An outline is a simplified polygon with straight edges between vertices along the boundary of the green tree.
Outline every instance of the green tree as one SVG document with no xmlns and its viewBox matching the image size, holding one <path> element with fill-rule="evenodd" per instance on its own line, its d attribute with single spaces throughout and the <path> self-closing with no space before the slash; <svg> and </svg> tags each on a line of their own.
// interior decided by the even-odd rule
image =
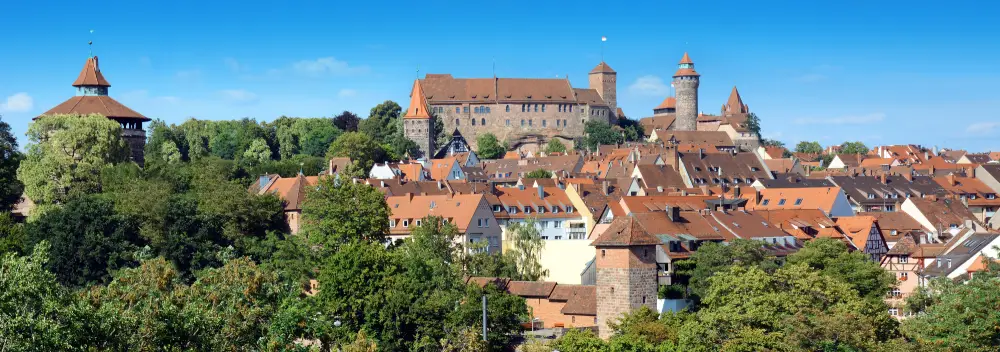
<svg viewBox="0 0 1000 352">
<path fill-rule="evenodd" d="M 491 133 L 485 133 L 477 135 L 477 155 L 482 159 L 498 159 L 503 157 L 507 150 L 505 146 L 500 143 L 496 136 Z"/>
<path fill-rule="evenodd" d="M 176 144 L 172 141 L 166 141 L 161 144 L 160 154 L 163 161 L 169 164 L 175 164 L 181 161 L 181 154 Z"/>
<path fill-rule="evenodd" d="M 25 186 L 25 194 L 38 205 L 61 204 L 78 195 L 96 193 L 101 190 L 100 172 L 105 166 L 128 161 L 129 149 L 120 135 L 122 129 L 118 123 L 99 115 L 53 115 L 40 118 L 31 124 L 27 133 L 30 141 L 26 158 L 21 163 L 16 176 Z"/>
<path fill-rule="evenodd" d="M 252 142 L 248 149 L 243 154 L 243 159 L 253 165 L 258 165 L 271 160 L 271 150 L 266 141 L 262 138 L 258 138 Z"/>
<path fill-rule="evenodd" d="M 881 300 L 896 283 L 893 275 L 883 270 L 877 262 L 872 262 L 867 255 L 858 251 L 848 251 L 847 247 L 842 241 L 831 238 L 823 238 L 807 242 L 802 249 L 786 258 L 789 264 L 804 264 L 821 272 L 826 275 L 840 280 L 851 286 L 860 296 L 875 300 Z"/>
<path fill-rule="evenodd" d="M 322 311 L 340 321 L 339 333 L 334 334 L 339 341 L 346 341 L 352 333 L 364 329 L 368 331 L 380 331 L 380 312 L 384 305 L 384 299 L 379 298 L 380 293 L 386 289 L 388 277 L 392 276 L 397 270 L 389 253 L 381 243 L 351 242 L 341 246 L 326 259 L 319 270 L 319 291 L 316 302 Z"/>
<path fill-rule="evenodd" d="M 530 172 L 524 176 L 526 177 L 524 178 L 552 178 L 553 176 L 552 172 L 540 168 Z"/>
<path fill-rule="evenodd" d="M 566 351 L 593 352 L 602 352 L 607 351 L 607 347 L 606 342 L 595 335 L 593 331 L 589 330 L 581 330 L 571 329 L 558 339 L 552 343 L 553 350 Z"/>
<path fill-rule="evenodd" d="M 81 326 L 77 324 L 79 312 L 74 303 L 72 293 L 58 283 L 54 275 L 43 268 L 49 259 L 48 244 L 43 243 L 35 246 L 30 256 L 18 257 L 12 253 L 0 254 L 0 314 L 0 347 L 6 350 L 17 351 L 31 351 L 44 350 L 49 351 L 80 349 L 86 335 Z"/>
<path fill-rule="evenodd" d="M 585 125 L 584 136 L 582 144 L 578 144 L 589 150 L 594 150 L 600 145 L 612 145 L 621 144 L 623 140 L 622 134 L 612 128 L 612 126 L 604 122 L 596 121 L 588 121 Z"/>
<path fill-rule="evenodd" d="M 759 138 L 761 133 L 761 123 L 759 117 L 755 113 L 751 112 L 747 117 L 745 121 L 745 125 L 747 130 L 752 133 Z"/>
<path fill-rule="evenodd" d="M 854 142 L 845 142 L 841 145 L 840 154 L 867 154 L 869 151 L 868 147 L 862 142 L 858 141 Z"/>
<path fill-rule="evenodd" d="M 366 134 L 359 132 L 350 132 L 344 134 L 333 142 L 330 146 L 327 154 L 327 158 L 338 157 L 349 157 L 361 169 L 366 171 L 371 169 L 374 163 L 384 161 L 385 155 L 382 146 Z"/>
<path fill-rule="evenodd" d="M 139 235 L 139 227 L 136 221 L 116 213 L 112 202 L 95 196 L 75 198 L 63 207 L 54 209 L 42 215 L 27 228 L 27 241 L 31 247 L 44 241 L 50 244 L 51 259 L 47 262 L 47 268 L 55 274 L 60 283 L 74 287 L 80 287 L 109 281 L 111 271 L 135 264 L 134 253 L 144 244 Z"/>
<path fill-rule="evenodd" d="M 548 143 L 545 151 L 548 153 L 565 153 L 567 149 L 565 145 L 557 138 L 552 138 Z"/>
<path fill-rule="evenodd" d="M 375 106 L 371 110 L 368 118 L 360 122 L 358 130 L 368 135 L 378 144 L 386 142 L 395 131 L 394 124 L 401 117 L 402 109 L 397 103 L 387 99 L 386 101 Z"/>
<path fill-rule="evenodd" d="M 507 232 L 511 238 L 511 246 L 505 255 L 510 255 L 514 260 L 519 271 L 516 279 L 528 281 L 537 281 L 548 275 L 548 270 L 544 269 L 540 262 L 541 253 L 544 248 L 544 242 L 541 238 L 536 218 L 528 218 L 524 221 L 520 222 L 513 221 L 508 224 Z"/>
<path fill-rule="evenodd" d="M 392 153 L 388 153 L 387 160 L 400 160 L 408 156 L 414 158 L 420 155 L 420 149 L 416 142 L 413 141 L 406 137 L 401 128 L 400 131 L 395 133 L 392 137 L 389 144 Z"/>
<path fill-rule="evenodd" d="M 761 145 L 767 147 L 785 147 L 785 143 L 778 140 L 763 138 L 760 141 Z"/>
<path fill-rule="evenodd" d="M 625 141 L 639 141 L 645 138 L 645 132 L 643 127 L 637 120 L 633 120 L 623 116 L 618 118 L 618 125 L 624 130 L 625 136 Z"/>
<path fill-rule="evenodd" d="M 18 150 L 17 140 L 10 131 L 10 125 L 2 120 L 2 115 L 0 115 L 0 212 L 9 211 L 19 200 L 24 189 L 23 184 L 17 178 L 17 170 L 24 156 Z"/>
<path fill-rule="evenodd" d="M 0 255 L 11 253 L 17 254 L 21 252 L 24 245 L 25 239 L 23 224 L 17 223 L 9 213 L 0 213 Z"/>
<path fill-rule="evenodd" d="M 302 208 L 302 230 L 312 243 L 323 245 L 330 249 L 335 249 L 338 245 L 355 241 L 363 241 L 377 243 L 384 242 L 389 231 L 388 220 L 391 214 L 383 194 L 375 188 L 364 184 L 358 184 L 333 177 L 328 177 L 320 180 L 318 185 L 307 192 Z"/>
<path fill-rule="evenodd" d="M 795 152 L 799 153 L 814 154 L 821 154 L 823 150 L 822 146 L 818 142 L 814 141 L 810 142 L 811 141 L 802 141 L 797 144 L 795 148 Z"/>
<path fill-rule="evenodd" d="M 945 278 L 931 280 L 928 291 L 919 292 L 908 299 L 910 308 L 917 313 L 916 317 L 908 319 L 903 323 L 901 329 L 906 337 L 917 342 L 924 350 L 941 351 L 984 351 L 995 350 L 1000 341 L 1000 331 L 995 327 L 1000 318 L 1000 312 L 996 308 L 996 302 L 1000 302 L 1000 288 L 996 285 L 1000 271 L 996 263 L 988 263 L 987 270 L 975 273 L 969 280 L 963 283 L 957 283 Z"/>
<path fill-rule="evenodd" d="M 336 121 L 326 118 L 321 118 L 301 119 L 297 119 L 292 127 L 298 142 L 299 149 L 302 154 L 313 156 L 324 156 L 333 142 L 342 135 L 343 131 L 336 126 Z"/>
<path fill-rule="evenodd" d="M 760 266 L 769 271 L 773 271 L 777 265 L 774 258 L 768 255 L 762 247 L 760 242 L 755 240 L 742 240 L 738 239 L 726 244 L 721 244 L 712 242 L 702 245 L 691 256 L 694 266 L 690 273 L 689 286 L 691 293 L 696 297 L 704 297 L 710 286 L 710 278 L 717 273 L 726 270 L 733 265 L 744 266 Z"/>
</svg>

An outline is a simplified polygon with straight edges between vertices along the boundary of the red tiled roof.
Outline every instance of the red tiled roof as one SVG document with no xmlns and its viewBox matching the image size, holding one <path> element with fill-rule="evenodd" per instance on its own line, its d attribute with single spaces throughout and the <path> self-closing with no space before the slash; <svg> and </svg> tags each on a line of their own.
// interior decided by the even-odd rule
<svg viewBox="0 0 1000 352">
<path fill-rule="evenodd" d="M 745 114 L 749 112 L 748 106 L 744 104 L 738 91 L 735 85 L 734 86 L 729 97 L 724 110 L 726 114 Z"/>
<path fill-rule="evenodd" d="M 73 86 L 99 86 L 110 87 L 110 84 L 101 73 L 98 63 L 98 56 L 93 56 L 95 57 L 88 58 L 79 76 L 73 84 Z"/>
<path fill-rule="evenodd" d="M 420 80 L 415 80 L 411 95 L 411 101 L 406 113 L 404 116 L 405 119 L 429 119 L 428 107 L 426 102 L 427 100 L 420 82 Z"/>
<path fill-rule="evenodd" d="M 590 73 L 616 73 L 609 65 L 602 61 L 602 62 L 597 65 Z"/>
<path fill-rule="evenodd" d="M 672 96 L 667 96 L 656 108 L 655 106 L 654 110 L 664 109 L 675 108 L 676 106 L 676 99 Z"/>
<path fill-rule="evenodd" d="M 574 295 L 568 299 L 566 305 L 562 308 L 561 313 L 568 315 L 584 315 L 595 316 L 597 315 L 596 292 L 596 286 L 591 285 L 587 286 L 579 285 L 574 287 L 573 288 Z M 568 285 L 559 285 L 562 286 L 570 286 Z"/>
<path fill-rule="evenodd" d="M 144 122 L 152 120 L 127 107 L 109 96 L 75 96 L 47 111 L 41 115 L 67 114 L 77 114 L 82 115 L 95 114 L 99 114 L 111 119 L 136 119 Z"/>
<path fill-rule="evenodd" d="M 689 76 L 701 76 L 692 68 L 679 68 L 672 77 Z"/>
<path fill-rule="evenodd" d="M 634 216 L 618 217 L 612 223 L 607 230 L 591 243 L 592 246 L 625 246 L 648 245 L 657 245 L 662 242 L 648 233 Z"/>
<path fill-rule="evenodd" d="M 553 291 L 557 284 L 558 283 L 552 282 L 520 281 L 510 281 L 508 285 L 508 292 L 515 295 L 523 297 L 531 297 L 548 298 Z"/>
<path fill-rule="evenodd" d="M 680 62 L 678 63 L 683 64 L 693 64 L 693 63 L 689 56 L 687 52 L 685 52 Z"/>
</svg>

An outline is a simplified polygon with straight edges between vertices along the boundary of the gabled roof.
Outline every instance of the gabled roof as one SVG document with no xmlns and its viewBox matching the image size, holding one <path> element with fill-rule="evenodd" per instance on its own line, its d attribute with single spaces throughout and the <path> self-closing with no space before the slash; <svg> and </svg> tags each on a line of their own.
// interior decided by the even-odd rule
<svg viewBox="0 0 1000 352">
<path fill-rule="evenodd" d="M 401 221 L 406 220 L 414 221 L 429 216 L 441 216 L 457 227 L 462 234 L 469 228 L 476 211 L 481 203 L 484 202 L 484 195 L 480 194 L 433 195 L 419 196 L 410 194 L 406 195 L 387 197 L 386 201 L 391 211 L 391 219 L 396 220 L 395 227 L 390 228 L 390 234 L 408 234 L 416 225 L 411 223 L 407 229 L 402 226 Z"/>
<path fill-rule="evenodd" d="M 446 157 L 448 158 L 436 159 L 432 159 L 431 162 L 430 171 L 431 179 L 436 180 L 447 180 L 455 164 L 459 164 L 458 158 L 453 157 Z"/>
<path fill-rule="evenodd" d="M 558 284 L 555 282 L 531 281 L 510 281 L 507 286 L 508 292 L 514 295 L 525 297 L 548 298 Z"/>
<path fill-rule="evenodd" d="M 602 62 L 598 64 L 595 68 L 590 71 L 590 73 L 616 73 L 606 62 L 602 61 Z"/>
<path fill-rule="evenodd" d="M 82 115 L 95 114 L 99 114 L 108 118 L 117 119 L 130 119 L 144 121 L 150 121 L 151 119 L 127 107 L 109 96 L 75 96 L 47 111 L 41 115 L 68 114 L 77 114 Z"/>
<path fill-rule="evenodd" d="M 258 191 L 258 194 L 275 194 L 283 200 L 285 211 L 290 211 L 301 210 L 301 206 L 306 194 L 308 187 L 317 185 L 319 180 L 319 176 L 306 176 L 299 174 L 294 177 L 279 177 L 276 175 L 268 176 L 271 180 L 266 184 L 260 187 L 264 187 Z"/>
<path fill-rule="evenodd" d="M 406 119 L 430 119 L 429 110 L 427 104 L 427 100 L 422 87 L 420 80 L 415 80 L 411 94 L 411 99 L 410 104 L 404 117 Z"/>
<path fill-rule="evenodd" d="M 635 216 L 617 217 L 610 225 L 607 230 L 591 243 L 592 246 L 601 247 L 623 247 L 645 245 L 657 245 L 662 242 L 658 239 L 650 235 L 636 219 Z"/>
<path fill-rule="evenodd" d="M 857 249 L 864 249 L 868 239 L 871 229 L 875 222 L 875 218 L 870 216 L 853 216 L 849 217 L 840 217 L 835 219 L 837 224 L 845 234 L 849 237 Z"/>
<path fill-rule="evenodd" d="M 820 209 L 829 214 L 833 209 L 835 202 L 841 191 L 840 187 L 803 187 L 801 188 L 768 188 L 759 190 L 760 199 L 752 200 L 746 204 L 748 209 L 757 210 L 800 209 Z M 753 197 L 756 195 L 750 191 L 744 194 L 748 197 Z"/>
<path fill-rule="evenodd" d="M 92 57 L 88 58 L 78 78 L 74 81 L 73 86 L 79 87 L 80 86 L 97 86 L 110 87 L 110 84 L 101 73 L 98 63 L 98 59 L 97 55 Z"/>
<path fill-rule="evenodd" d="M 733 114 L 745 114 L 749 113 L 748 105 L 744 104 L 736 86 L 734 86 L 724 108 L 724 114 L 728 115 Z"/>
</svg>

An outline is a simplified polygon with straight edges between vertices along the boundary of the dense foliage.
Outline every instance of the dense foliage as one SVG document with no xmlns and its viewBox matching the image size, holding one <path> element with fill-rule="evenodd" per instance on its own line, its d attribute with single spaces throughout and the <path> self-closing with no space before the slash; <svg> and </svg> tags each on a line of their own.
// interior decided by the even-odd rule
<svg viewBox="0 0 1000 352">
<path fill-rule="evenodd" d="M 818 154 L 822 153 L 823 149 L 819 142 L 813 141 L 812 142 L 808 141 L 802 141 L 797 144 L 795 148 L 795 152 L 799 153 L 814 154 Z"/>
<path fill-rule="evenodd" d="M 477 149 L 476 154 L 483 159 L 498 159 L 503 157 L 508 149 L 506 145 L 501 143 L 494 134 L 486 132 L 488 133 L 482 133 L 477 136 Z"/>
<path fill-rule="evenodd" d="M 23 191 L 23 185 L 17 178 L 17 170 L 23 157 L 18 148 L 17 140 L 11 132 L 9 124 L 2 120 L 2 115 L 0 115 L 0 212 L 10 210 L 18 201 Z"/>
<path fill-rule="evenodd" d="M 577 144 L 578 149 L 594 150 L 600 145 L 612 145 L 621 144 L 624 140 L 622 132 L 615 130 L 621 128 L 599 121 L 589 121 L 585 123 L 584 136 L 581 143 Z"/>
</svg>

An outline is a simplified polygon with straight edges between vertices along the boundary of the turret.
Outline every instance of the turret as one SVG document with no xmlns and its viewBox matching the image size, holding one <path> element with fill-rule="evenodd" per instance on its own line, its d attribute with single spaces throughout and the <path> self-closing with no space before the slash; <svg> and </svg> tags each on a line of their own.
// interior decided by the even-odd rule
<svg viewBox="0 0 1000 352">
<path fill-rule="evenodd" d="M 700 82 L 700 75 L 695 71 L 693 63 L 686 52 L 684 54 L 673 77 L 673 83 L 676 93 L 676 115 L 675 130 L 681 130 L 692 131 L 696 130 L 697 125 L 698 107 L 698 89 Z"/>
</svg>

